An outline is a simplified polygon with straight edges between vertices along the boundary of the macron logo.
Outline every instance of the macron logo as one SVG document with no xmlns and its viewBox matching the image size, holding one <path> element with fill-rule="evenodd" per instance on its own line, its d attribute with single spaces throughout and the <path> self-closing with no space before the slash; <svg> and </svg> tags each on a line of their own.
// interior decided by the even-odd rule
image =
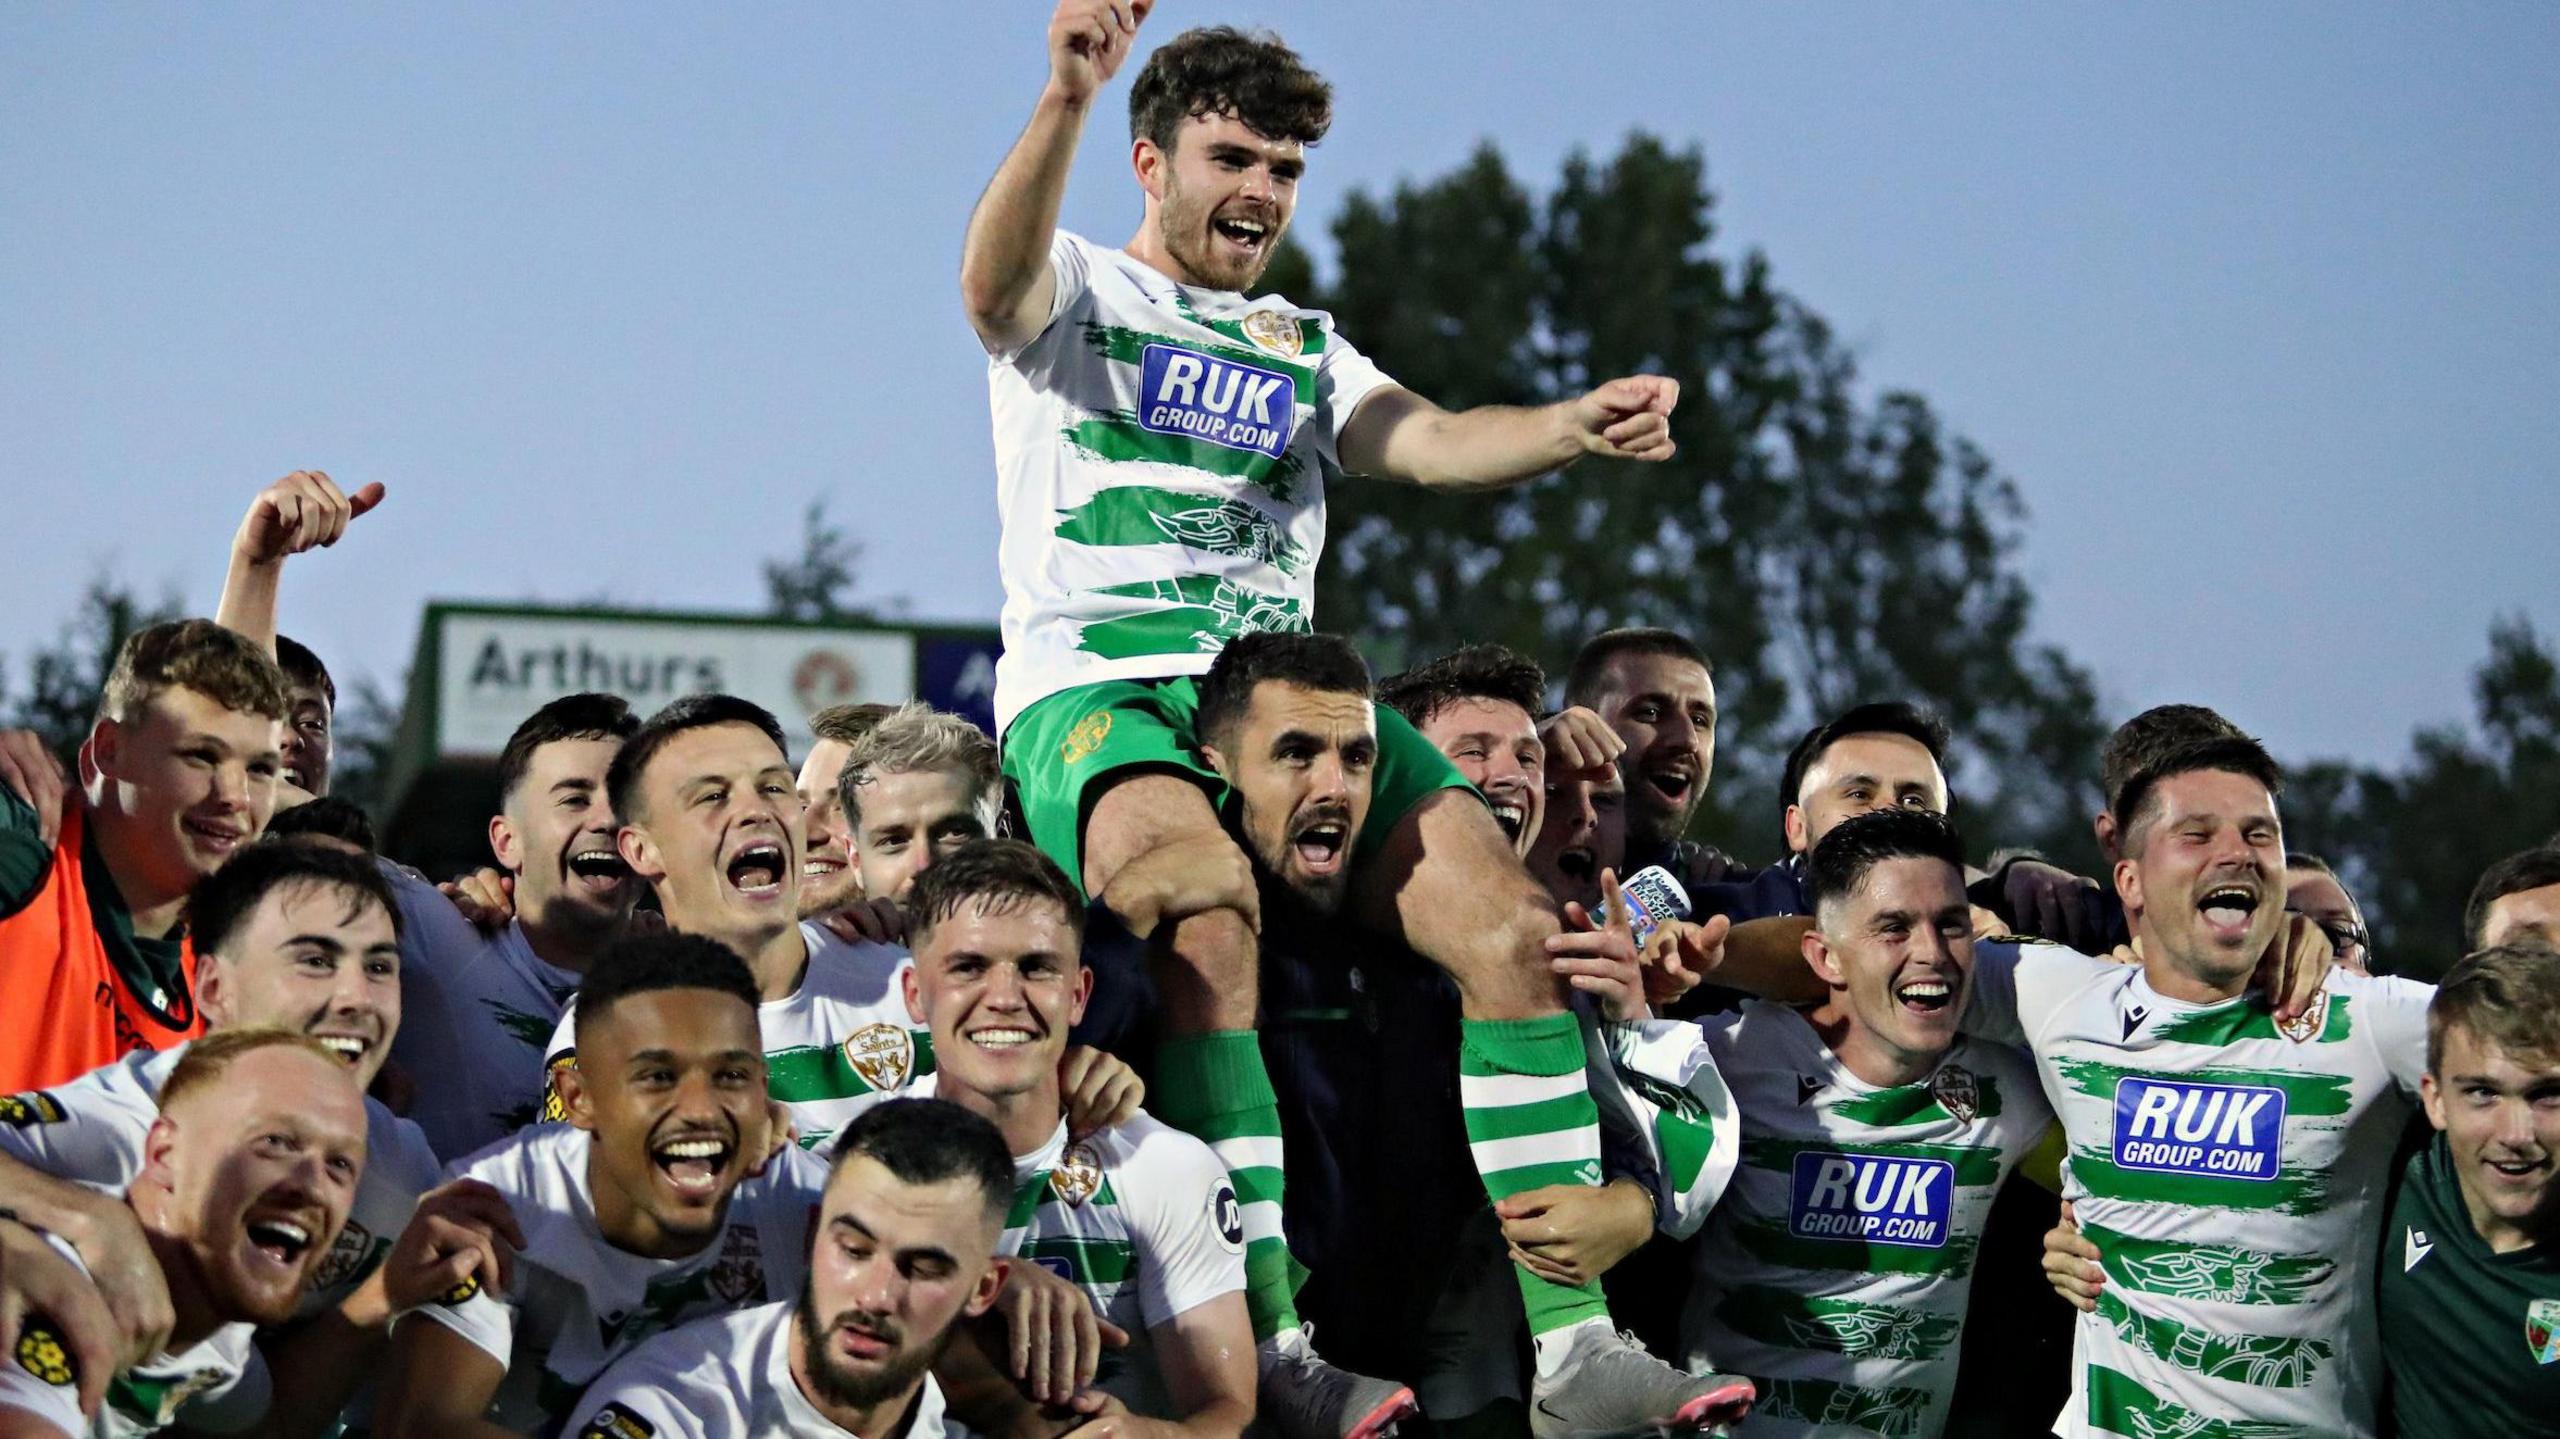
<svg viewBox="0 0 2560 1439">
<path fill-rule="evenodd" d="M 2432 1252 L 2433 1243 L 2424 1231 L 2413 1228 L 2404 1230 L 2404 1273 L 2411 1271 Z"/>
<path fill-rule="evenodd" d="M 1143 353 L 1138 424 L 1148 431 L 1186 436 L 1224 447 L 1278 457 L 1286 451 L 1295 417 L 1295 390 L 1287 373 L 1161 344 L 1149 344 Z"/>
</svg>

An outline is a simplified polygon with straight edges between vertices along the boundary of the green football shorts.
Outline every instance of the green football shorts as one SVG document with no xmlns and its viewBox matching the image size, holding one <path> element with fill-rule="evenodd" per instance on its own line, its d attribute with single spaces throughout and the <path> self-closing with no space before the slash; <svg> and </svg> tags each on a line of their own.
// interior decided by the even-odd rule
<svg viewBox="0 0 2560 1439">
<path fill-rule="evenodd" d="M 1196 730 L 1198 687 L 1192 676 L 1157 680 L 1103 681 L 1050 694 L 1018 714 L 1002 738 L 1002 771 L 1013 784 L 1033 842 L 1082 887 L 1081 838 L 1088 807 L 1114 777 L 1139 769 L 1177 773 L 1198 783 L 1222 818 L 1232 819 L 1233 793 L 1200 753 Z M 1369 857 L 1398 822 L 1429 794 L 1447 788 L 1472 788 L 1453 763 L 1396 711 L 1380 705 L 1375 714 L 1379 750 L 1369 811 L 1352 850 L 1355 865 Z"/>
</svg>

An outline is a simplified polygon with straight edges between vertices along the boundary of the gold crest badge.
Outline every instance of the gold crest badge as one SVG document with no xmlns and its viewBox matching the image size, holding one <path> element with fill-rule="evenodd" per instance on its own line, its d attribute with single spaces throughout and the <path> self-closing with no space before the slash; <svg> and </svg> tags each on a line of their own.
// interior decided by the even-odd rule
<svg viewBox="0 0 2560 1439">
<path fill-rule="evenodd" d="M 32 1125 L 58 1123 L 67 1117 L 66 1109 L 50 1094 L 41 1090 L 0 1096 L 0 1122 L 22 1128 Z"/>
<path fill-rule="evenodd" d="M 1108 712 L 1094 712 L 1076 724 L 1060 747 L 1061 762 L 1068 764 L 1077 763 L 1095 753 L 1107 737 L 1112 727 L 1112 715 Z"/>
<path fill-rule="evenodd" d="M 577 1064 L 573 1050 L 563 1054 L 552 1061 L 546 1070 L 544 1096 L 540 1110 L 540 1121 L 546 1123 L 565 1122 L 568 1118 L 567 1103 L 560 1078 L 563 1071 L 574 1069 Z"/>
<path fill-rule="evenodd" d="M 621 1403 L 617 1401 L 609 1403 L 593 1417 L 580 1432 L 578 1439 L 654 1439 L 656 1432 L 654 1426 Z"/>
<path fill-rule="evenodd" d="M 367 1228 L 350 1217 L 311 1278 L 309 1287 L 315 1291 L 327 1290 L 355 1278 L 372 1254 L 375 1238 Z"/>
<path fill-rule="evenodd" d="M 30 1316 L 23 1325 L 14 1356 L 20 1367 L 42 1383 L 58 1386 L 70 1386 L 76 1383 L 77 1370 L 59 1332 L 43 1316 Z"/>
<path fill-rule="evenodd" d="M 1243 318 L 1242 327 L 1244 334 L 1260 348 L 1287 358 L 1295 358 L 1301 354 L 1303 347 L 1303 334 L 1299 321 L 1292 315 L 1266 309 L 1252 311 Z"/>
<path fill-rule="evenodd" d="M 1071 1206 L 1080 1206 L 1098 1192 L 1102 1181 L 1102 1172 L 1098 1157 L 1088 1145 L 1072 1143 L 1064 1152 L 1050 1173 L 1050 1185 L 1055 1194 Z"/>
<path fill-rule="evenodd" d="M 843 1043 L 842 1050 L 847 1062 L 874 1092 L 887 1092 L 903 1088 L 915 1069 L 915 1048 L 912 1033 L 905 1028 L 884 1022 L 874 1022 L 859 1029 Z"/>
</svg>

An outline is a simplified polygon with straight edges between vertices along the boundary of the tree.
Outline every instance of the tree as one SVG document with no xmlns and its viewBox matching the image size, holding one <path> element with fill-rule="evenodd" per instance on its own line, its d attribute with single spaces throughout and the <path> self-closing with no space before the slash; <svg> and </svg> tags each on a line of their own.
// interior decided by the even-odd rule
<svg viewBox="0 0 2560 1439">
<path fill-rule="evenodd" d="M 73 615 L 64 622 L 53 643 L 31 654 L 25 691 L 0 685 L 0 704 L 6 704 L 0 727 L 32 730 L 43 737 L 69 770 L 74 770 L 76 751 L 89 733 L 107 675 L 126 638 L 136 631 L 183 615 L 181 603 L 174 590 L 164 590 L 156 604 L 145 604 L 136 590 L 100 571 L 84 588 Z"/>
<path fill-rule="evenodd" d="M 1290 250 L 1274 264 L 1270 286 L 1335 312 L 1345 332 L 1403 382 L 1446 405 L 1541 402 L 1635 370 L 1679 379 L 1678 458 L 1663 467 L 1592 462 L 1500 496 L 1452 498 L 1376 484 L 1336 489 L 1330 554 L 1319 572 L 1319 622 L 1353 633 L 1390 670 L 1477 639 L 1508 643 L 1558 670 L 1585 637 L 1616 624 L 1665 624 L 1697 637 L 1715 658 L 1720 685 L 1719 768 L 1697 831 L 1755 859 L 1775 850 L 1780 806 L 1773 789 L 1783 754 L 1809 723 L 1863 699 L 1901 697 L 1937 708 L 1959 734 L 1955 780 L 1976 845 L 2033 844 L 2067 863 L 2094 865 L 2095 756 L 2103 737 L 2091 675 L 2056 648 L 2031 640 L 2032 598 L 2014 563 L 2025 512 L 2014 483 L 1913 393 L 1861 401 L 1855 361 L 1811 308 L 1775 287 L 1763 257 L 1718 258 L 1703 156 L 1638 133 L 1604 164 L 1577 152 L 1544 200 L 1529 195 L 1489 146 L 1443 179 L 1350 197 L 1331 228 L 1340 261 L 1328 279 Z"/>
<path fill-rule="evenodd" d="M 870 619 L 870 610 L 851 605 L 848 595 L 855 586 L 862 546 L 828 516 L 824 499 L 814 499 L 805 510 L 801 552 L 789 559 L 767 560 L 763 566 L 770 613 L 777 617 L 804 620 Z"/>
<path fill-rule="evenodd" d="M 2374 931 L 2375 953 L 2393 971 L 2436 978 L 2463 952 L 2462 906 L 2481 872 L 2506 854 L 2551 841 L 2560 825 L 2560 663 L 2529 622 L 2518 616 L 2492 624 L 2487 655 L 2472 681 L 2476 735 L 2453 725 L 2429 726 L 2414 734 L 2410 759 L 2396 771 L 2331 759 L 2305 767 L 2289 781 L 2284 803 L 2289 841 L 2331 860 L 2358 898 Z"/>
</svg>

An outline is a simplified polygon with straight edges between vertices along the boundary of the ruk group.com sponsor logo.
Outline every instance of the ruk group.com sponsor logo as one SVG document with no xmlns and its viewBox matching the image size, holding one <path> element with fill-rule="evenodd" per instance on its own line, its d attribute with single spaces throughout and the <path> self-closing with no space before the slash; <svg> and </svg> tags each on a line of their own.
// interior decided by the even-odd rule
<svg viewBox="0 0 2560 1439">
<path fill-rule="evenodd" d="M 1947 1159 L 1810 1151 L 1793 1157 L 1789 1231 L 1797 1238 L 1873 1243 L 1916 1248 L 1942 1248 L 1949 1238 L 1955 1168 Z"/>
<path fill-rule="evenodd" d="M 2278 1087 L 2204 1083 L 2126 1075 L 2117 1081 L 2114 1101 L 2113 1160 L 2119 1168 L 2269 1182 L 2279 1176 L 2287 1095 Z"/>
<path fill-rule="evenodd" d="M 1147 431 L 1184 436 L 1232 449 L 1250 451 L 1277 458 L 1286 451 L 1295 419 L 1295 384 L 1288 373 L 1164 344 L 1149 344 L 1143 352 L 1138 423 Z"/>
</svg>

